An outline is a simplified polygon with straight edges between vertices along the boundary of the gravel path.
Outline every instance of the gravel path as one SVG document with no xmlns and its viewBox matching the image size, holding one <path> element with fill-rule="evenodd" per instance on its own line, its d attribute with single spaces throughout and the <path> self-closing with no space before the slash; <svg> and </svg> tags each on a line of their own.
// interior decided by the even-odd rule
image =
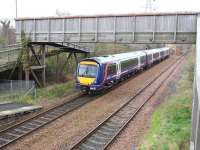
<svg viewBox="0 0 200 150">
<path fill-rule="evenodd" d="M 121 106 L 126 101 L 148 80 L 153 77 L 164 67 L 165 67 L 174 61 L 176 58 L 175 56 L 168 59 L 148 70 L 143 73 L 132 79 L 128 82 L 95 100 L 89 103 L 75 111 L 68 114 L 64 116 L 56 121 L 52 123 L 24 138 L 18 141 L 7 147 L 7 149 L 18 150 L 16 149 L 24 150 L 28 149 L 33 150 L 38 149 L 36 150 L 64 149 L 68 149 L 71 144 L 75 144 L 76 140 L 80 138 L 90 131 L 94 127 L 104 119 L 112 112 Z"/>
<path fill-rule="evenodd" d="M 162 103 L 163 103 L 168 96 L 175 92 L 174 87 L 175 89 L 175 85 L 180 78 L 180 75 L 183 69 L 184 63 L 185 65 L 185 60 L 184 60 L 175 71 L 170 78 L 169 77 L 166 81 L 157 92 L 141 110 L 136 116 L 129 124 L 125 130 L 120 134 L 116 140 L 108 149 L 111 150 L 130 150 L 138 146 L 141 142 L 143 138 L 149 127 L 151 120 L 152 115 L 156 108 Z"/>
</svg>

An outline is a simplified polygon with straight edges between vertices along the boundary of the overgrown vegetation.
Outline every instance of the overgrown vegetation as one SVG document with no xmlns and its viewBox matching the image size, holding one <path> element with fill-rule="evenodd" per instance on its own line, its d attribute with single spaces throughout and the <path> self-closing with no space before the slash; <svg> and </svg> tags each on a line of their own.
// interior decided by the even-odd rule
<svg viewBox="0 0 200 150">
<path fill-rule="evenodd" d="M 68 93 L 72 92 L 74 88 L 74 82 L 72 81 L 68 81 L 68 82 L 60 84 L 56 84 L 51 87 L 45 88 L 41 88 L 36 90 L 36 96 L 35 98 L 34 93 L 27 96 L 23 96 L 14 98 L 6 99 L 0 99 L 0 102 L 8 102 L 10 101 L 20 103 L 24 103 L 35 104 L 39 103 L 43 101 L 47 101 L 58 100 L 56 99 L 60 98 Z"/>
<path fill-rule="evenodd" d="M 190 55 L 189 61 L 186 66 L 181 76 L 181 78 L 179 82 L 178 83 L 176 93 L 171 96 L 155 111 L 153 115 L 152 120 L 149 131 L 146 135 L 144 140 L 139 149 L 144 150 L 188 150 L 189 148 L 189 142 L 191 129 L 191 125 L 192 95 L 192 88 L 194 67 L 194 57 Z"/>
<path fill-rule="evenodd" d="M 21 34 L 21 38 L 22 48 L 20 52 L 18 57 L 18 61 L 20 61 L 23 65 L 24 70 L 26 69 L 30 69 L 30 61 L 29 63 L 30 59 L 28 48 L 28 44 L 30 41 L 30 39 L 26 37 L 25 33 L 23 31 Z"/>
<path fill-rule="evenodd" d="M 92 55 L 96 56 L 110 54 L 122 53 L 123 52 L 133 51 L 133 49 L 130 45 L 124 44 L 106 44 L 99 43 L 95 44 L 94 50 L 94 54 Z"/>
<path fill-rule="evenodd" d="M 71 80 L 73 80 L 73 78 L 76 68 L 76 62 L 74 57 L 72 56 L 69 60 L 67 64 L 66 61 L 69 54 L 67 53 L 62 53 L 55 56 L 52 56 L 46 59 L 46 63 L 47 67 L 46 66 L 46 71 L 48 75 L 47 77 L 48 83 L 55 83 L 55 81 L 58 82 L 65 82 Z M 79 59 L 80 61 L 81 57 L 78 53 Z"/>
</svg>

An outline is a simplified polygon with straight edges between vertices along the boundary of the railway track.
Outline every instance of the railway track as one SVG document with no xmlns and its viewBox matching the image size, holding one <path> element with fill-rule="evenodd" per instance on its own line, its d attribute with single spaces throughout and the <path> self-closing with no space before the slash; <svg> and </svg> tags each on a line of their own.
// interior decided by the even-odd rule
<svg viewBox="0 0 200 150">
<path fill-rule="evenodd" d="M 116 111 L 109 116 L 101 123 L 80 140 L 76 143 L 69 149 L 73 150 L 97 150 L 101 149 L 102 150 L 107 148 L 114 140 L 119 134 L 128 124 L 136 115 L 145 104 L 156 92 L 162 85 L 166 79 L 168 79 L 172 73 L 178 66 L 183 59 L 183 57 L 180 57 L 173 66 L 169 66 L 166 70 L 164 70 L 157 76 L 149 82 L 142 88 L 127 102 L 123 105 Z"/>
<path fill-rule="evenodd" d="M 97 97 L 92 97 L 87 95 L 83 96 L 83 95 L 76 98 L 75 98 L 71 100 L 70 101 L 54 107 L 33 117 L 26 120 L 18 124 L 12 126 L 0 132 L 0 149 L 17 140 L 23 137 L 40 128 L 63 116 L 64 115 L 80 107 L 96 98 Z"/>
</svg>

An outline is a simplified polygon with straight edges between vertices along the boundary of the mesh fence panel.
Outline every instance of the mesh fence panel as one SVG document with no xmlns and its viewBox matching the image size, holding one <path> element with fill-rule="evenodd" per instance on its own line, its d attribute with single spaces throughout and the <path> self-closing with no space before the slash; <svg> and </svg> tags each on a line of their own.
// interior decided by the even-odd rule
<svg viewBox="0 0 200 150">
<path fill-rule="evenodd" d="M 0 80 L 0 99 L 14 98 L 21 97 L 28 95 L 33 96 L 33 98 L 36 94 L 36 86 L 34 81 L 15 80 Z"/>
</svg>

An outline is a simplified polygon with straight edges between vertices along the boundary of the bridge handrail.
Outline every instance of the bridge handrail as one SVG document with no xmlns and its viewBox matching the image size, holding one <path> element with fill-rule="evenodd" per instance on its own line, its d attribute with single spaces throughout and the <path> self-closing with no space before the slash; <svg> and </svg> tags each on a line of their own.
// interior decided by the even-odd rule
<svg viewBox="0 0 200 150">
<path fill-rule="evenodd" d="M 15 44 L 9 45 L 8 46 L 0 48 L 0 71 L 4 71 L 5 70 L 11 66 L 11 64 L 13 64 L 17 61 L 19 52 L 21 48 L 21 44 L 19 43 Z"/>
<path fill-rule="evenodd" d="M 17 44 L 8 45 L 5 47 L 1 47 L 0 49 L 0 53 L 8 52 L 17 50 L 21 49 L 21 43 L 15 43 Z"/>
<path fill-rule="evenodd" d="M 4 47 L 1 48 L 11 47 L 14 46 L 21 45 L 21 43 L 14 43 L 16 44 L 11 44 Z"/>
<path fill-rule="evenodd" d="M 18 44 L 7 45 L 9 46 L 0 48 L 0 53 L 10 52 L 13 51 L 19 50 L 23 47 L 21 45 L 23 44 L 19 43 L 16 43 Z M 68 45 L 66 46 L 71 47 L 77 49 L 83 50 L 89 52 L 90 52 L 90 49 L 88 47 L 79 45 L 74 43 L 65 42 L 64 45 Z"/>
<path fill-rule="evenodd" d="M 16 48 L 5 50 L 1 50 L 0 48 L 0 53 L 10 52 L 13 51 L 20 50 L 22 48 L 20 47 Z"/>
<path fill-rule="evenodd" d="M 90 52 L 90 49 L 85 46 L 83 46 L 73 43 L 67 42 L 63 43 L 68 46 L 73 48 L 82 50 Z"/>
</svg>

